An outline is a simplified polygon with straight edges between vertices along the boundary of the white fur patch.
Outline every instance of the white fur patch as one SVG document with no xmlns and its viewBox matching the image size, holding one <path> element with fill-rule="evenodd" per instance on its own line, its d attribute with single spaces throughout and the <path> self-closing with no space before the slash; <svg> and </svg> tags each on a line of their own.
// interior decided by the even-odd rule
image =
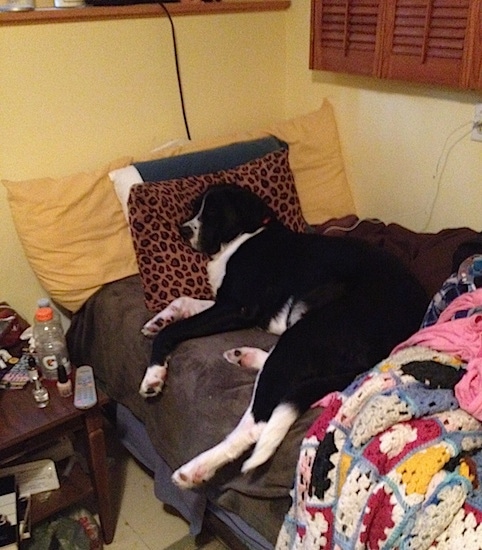
<svg viewBox="0 0 482 550">
<path fill-rule="evenodd" d="M 246 347 L 241 347 L 239 348 L 235 348 L 228 350 L 223 353 L 223 357 L 229 362 L 233 364 L 238 365 L 244 368 L 250 368 L 261 371 L 270 353 L 258 348 Z"/>
<path fill-rule="evenodd" d="M 291 311 L 288 322 L 288 328 L 291 327 L 299 321 L 305 314 L 309 309 L 303 301 L 299 301 L 294 304 Z"/>
<path fill-rule="evenodd" d="M 198 250 L 199 240 L 199 236 L 201 224 L 200 218 L 205 204 L 206 197 L 203 197 L 201 205 L 198 212 L 192 219 L 188 221 L 183 224 L 184 227 L 189 227 L 193 234 L 189 241 L 191 246 L 194 250 Z"/>
<path fill-rule="evenodd" d="M 287 330 L 288 326 L 288 320 L 291 309 L 293 299 L 291 297 L 280 311 L 272 318 L 270 322 L 267 330 L 271 333 L 277 335 L 281 335 Z"/>
<path fill-rule="evenodd" d="M 167 376 L 167 364 L 165 365 L 152 365 L 147 368 L 145 375 L 141 383 L 139 391 L 140 395 L 146 398 L 156 396 L 161 392 Z"/>
<path fill-rule="evenodd" d="M 220 287 L 224 278 L 226 271 L 226 265 L 231 257 L 244 242 L 264 230 L 264 226 L 252 233 L 244 233 L 240 235 L 227 244 L 222 246 L 220 252 L 213 256 L 212 260 L 208 263 L 207 268 L 209 282 L 212 290 L 215 296 Z"/>
<path fill-rule="evenodd" d="M 273 334 L 280 335 L 299 321 L 307 311 L 307 307 L 302 301 L 298 302 L 293 305 L 293 299 L 291 296 L 290 298 L 283 307 L 271 320 L 268 327 L 268 332 Z"/>
</svg>

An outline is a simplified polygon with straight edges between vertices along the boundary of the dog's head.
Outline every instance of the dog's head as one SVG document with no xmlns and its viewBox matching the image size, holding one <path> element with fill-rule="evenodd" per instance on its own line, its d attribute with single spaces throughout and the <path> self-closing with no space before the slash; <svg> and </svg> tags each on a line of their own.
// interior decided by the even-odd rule
<svg viewBox="0 0 482 550">
<path fill-rule="evenodd" d="M 216 254 L 224 244 L 228 243 L 238 236 L 244 233 L 251 233 L 276 218 L 274 213 L 260 197 L 250 191 L 234 184 L 223 184 L 210 187 L 206 192 L 196 199 L 193 206 L 194 217 L 180 226 L 180 235 L 188 241 L 195 250 L 211 255 Z"/>
</svg>

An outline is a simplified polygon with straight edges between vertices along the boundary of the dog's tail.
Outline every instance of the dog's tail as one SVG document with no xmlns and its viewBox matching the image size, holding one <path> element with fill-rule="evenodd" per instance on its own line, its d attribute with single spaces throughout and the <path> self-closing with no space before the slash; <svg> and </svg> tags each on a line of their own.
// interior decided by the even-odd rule
<svg viewBox="0 0 482 550">
<path fill-rule="evenodd" d="M 292 403 L 280 403 L 274 410 L 268 421 L 264 427 L 249 459 L 245 461 L 242 467 L 242 472 L 245 473 L 254 469 L 267 461 L 274 453 L 293 424 L 299 416 L 299 410 Z"/>
</svg>

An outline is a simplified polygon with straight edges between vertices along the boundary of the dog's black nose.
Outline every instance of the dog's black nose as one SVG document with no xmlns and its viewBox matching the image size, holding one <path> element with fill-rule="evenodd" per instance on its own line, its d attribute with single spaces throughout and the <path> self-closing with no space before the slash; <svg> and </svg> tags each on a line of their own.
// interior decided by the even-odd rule
<svg viewBox="0 0 482 550">
<path fill-rule="evenodd" d="M 185 225 L 181 225 L 179 228 L 179 232 L 181 236 L 182 237 L 187 240 L 188 240 L 193 236 L 193 232 L 191 228 L 189 226 Z"/>
</svg>

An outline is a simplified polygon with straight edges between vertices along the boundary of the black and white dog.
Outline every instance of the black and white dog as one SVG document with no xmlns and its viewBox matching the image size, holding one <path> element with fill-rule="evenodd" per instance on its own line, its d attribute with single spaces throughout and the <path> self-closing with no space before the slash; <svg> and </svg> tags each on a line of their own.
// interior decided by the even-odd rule
<svg viewBox="0 0 482 550">
<path fill-rule="evenodd" d="M 159 320 L 171 322 L 157 334 L 153 342 L 151 366 L 147 370 L 140 388 L 141 395 L 147 397 L 159 394 L 164 383 L 169 355 L 179 343 L 187 339 L 252 327 L 259 327 L 280 335 L 278 342 L 270 352 L 249 348 L 230 349 L 224 355 L 228 361 L 259 369 L 250 405 L 236 428 L 220 443 L 179 468 L 173 475 L 173 481 L 180 487 L 191 488 L 211 478 L 220 467 L 237 458 L 254 444 L 254 450 L 241 469 L 246 472 L 264 463 L 274 452 L 295 420 L 315 402 L 329 392 L 342 389 L 358 375 L 388 355 L 395 345 L 417 330 L 427 304 L 425 293 L 417 282 L 396 259 L 384 251 L 356 239 L 294 233 L 280 223 L 271 209 L 253 193 L 235 185 L 219 185 L 210 188 L 195 204 L 195 216 L 179 229 L 195 250 L 206 253 L 212 258 L 208 266 L 210 283 L 216 298 L 213 302 L 180 297 L 144 326 L 145 333 L 155 334 Z"/>
</svg>

